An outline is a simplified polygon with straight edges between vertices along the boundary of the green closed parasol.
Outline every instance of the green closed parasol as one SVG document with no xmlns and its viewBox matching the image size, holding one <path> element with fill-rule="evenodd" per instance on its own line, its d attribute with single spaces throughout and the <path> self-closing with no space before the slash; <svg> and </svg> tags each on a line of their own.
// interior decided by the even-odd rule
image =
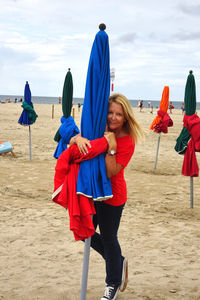
<svg viewBox="0 0 200 300">
<path fill-rule="evenodd" d="M 196 92 L 195 81 L 193 73 L 193 71 L 190 71 L 187 80 L 185 90 L 184 105 L 185 103 L 185 114 L 189 116 L 193 115 L 196 111 Z"/>
<path fill-rule="evenodd" d="M 185 107 L 185 114 L 189 116 L 192 116 L 196 111 L 196 92 L 195 81 L 193 73 L 193 71 L 189 71 L 189 73 L 186 84 L 185 91 L 184 101 Z M 185 127 L 184 126 L 179 136 L 176 141 L 175 150 L 176 151 L 180 154 L 184 154 L 186 151 L 188 143 L 191 137 L 191 136 L 187 128 Z"/>
<path fill-rule="evenodd" d="M 189 75 L 188 75 L 186 84 L 185 89 L 184 103 L 185 105 L 185 115 L 183 119 L 184 126 L 179 136 L 176 141 L 175 149 L 179 154 L 183 154 L 185 155 L 182 169 L 182 174 L 186 176 L 190 176 L 190 207 L 193 208 L 193 178 L 194 176 L 198 176 L 197 173 L 197 168 L 196 167 L 195 172 L 192 173 L 192 167 L 193 169 L 195 164 L 191 160 L 188 165 L 190 167 L 186 167 L 187 159 L 188 155 L 186 156 L 188 150 L 189 153 L 189 149 L 188 146 L 190 145 L 192 137 L 188 129 L 188 120 L 192 118 L 189 118 L 194 115 L 195 118 L 199 118 L 195 115 L 196 109 L 196 92 L 195 79 L 193 73 L 193 71 L 189 71 Z M 190 156 L 190 159 L 192 159 L 192 156 Z"/>
<path fill-rule="evenodd" d="M 75 123 L 75 122 L 71 114 L 73 95 L 73 86 L 72 75 L 70 71 L 70 69 L 68 69 L 68 71 L 66 75 L 63 88 L 62 103 L 62 107 L 63 115 L 61 118 L 61 125 L 56 133 L 54 140 L 59 143 L 58 144 L 56 149 L 54 153 L 54 156 L 57 160 L 62 153 L 62 152 L 66 150 L 71 138 L 79 133 L 79 129 Z"/>
<path fill-rule="evenodd" d="M 63 89 L 62 98 L 62 107 L 63 115 L 66 119 L 67 118 L 71 115 L 72 104 L 73 98 L 73 84 L 72 75 L 70 69 L 71 68 L 69 68 L 65 78 Z M 54 140 L 58 143 L 61 138 L 61 136 L 58 128 L 58 130 L 55 135 Z"/>
<path fill-rule="evenodd" d="M 73 84 L 72 75 L 70 69 L 71 68 L 69 68 L 65 78 L 63 89 L 62 100 L 62 107 L 63 115 L 66 119 L 67 118 L 71 115 L 72 104 L 73 96 Z"/>
</svg>

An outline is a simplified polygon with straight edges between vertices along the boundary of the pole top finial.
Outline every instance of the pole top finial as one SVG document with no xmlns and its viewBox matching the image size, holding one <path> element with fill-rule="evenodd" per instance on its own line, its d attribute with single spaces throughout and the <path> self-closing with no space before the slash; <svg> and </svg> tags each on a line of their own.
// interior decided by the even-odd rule
<svg viewBox="0 0 200 300">
<path fill-rule="evenodd" d="M 106 25 L 103 23 L 102 22 L 99 26 L 99 29 L 103 31 L 106 29 Z"/>
</svg>

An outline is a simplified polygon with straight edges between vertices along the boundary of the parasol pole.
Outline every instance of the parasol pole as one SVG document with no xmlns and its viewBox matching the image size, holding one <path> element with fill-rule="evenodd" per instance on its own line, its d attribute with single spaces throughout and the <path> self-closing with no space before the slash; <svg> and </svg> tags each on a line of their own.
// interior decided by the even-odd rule
<svg viewBox="0 0 200 300">
<path fill-rule="evenodd" d="M 87 287 L 88 274 L 89 264 L 90 249 L 91 241 L 91 237 L 85 240 L 84 249 L 83 267 L 82 270 L 82 276 L 81 291 L 80 300 L 84 300 L 86 299 Z"/>
<path fill-rule="evenodd" d="M 161 133 L 159 132 L 158 140 L 157 145 L 156 157 L 154 167 L 155 170 L 157 166 L 158 154 L 159 150 L 160 138 Z"/>
<path fill-rule="evenodd" d="M 190 177 L 190 208 L 193 208 L 193 177 Z"/>
<path fill-rule="evenodd" d="M 30 161 L 32 159 L 31 154 L 31 128 L 29 124 L 29 155 Z"/>
</svg>

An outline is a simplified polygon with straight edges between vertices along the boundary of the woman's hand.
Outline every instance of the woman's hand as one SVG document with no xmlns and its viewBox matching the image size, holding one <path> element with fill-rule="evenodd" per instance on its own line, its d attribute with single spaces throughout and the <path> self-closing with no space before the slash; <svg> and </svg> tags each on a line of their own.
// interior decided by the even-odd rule
<svg viewBox="0 0 200 300">
<path fill-rule="evenodd" d="M 85 155 L 86 154 L 88 153 L 88 149 L 87 147 L 91 148 L 91 145 L 89 140 L 79 135 L 76 138 L 76 145 L 78 146 L 80 153 Z"/>
<path fill-rule="evenodd" d="M 108 143 L 108 150 L 115 150 L 116 152 L 117 147 L 116 136 L 115 138 L 115 133 L 107 131 L 104 133 L 104 136 L 106 139 Z"/>
</svg>

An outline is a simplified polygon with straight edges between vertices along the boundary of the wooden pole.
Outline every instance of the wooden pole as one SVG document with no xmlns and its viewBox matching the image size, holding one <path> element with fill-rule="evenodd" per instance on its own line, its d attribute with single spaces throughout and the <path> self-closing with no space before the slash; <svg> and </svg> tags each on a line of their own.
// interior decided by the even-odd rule
<svg viewBox="0 0 200 300">
<path fill-rule="evenodd" d="M 54 117 L 54 103 L 52 106 L 52 120 Z"/>
<path fill-rule="evenodd" d="M 72 108 L 72 116 L 75 120 L 75 108 Z"/>
</svg>

